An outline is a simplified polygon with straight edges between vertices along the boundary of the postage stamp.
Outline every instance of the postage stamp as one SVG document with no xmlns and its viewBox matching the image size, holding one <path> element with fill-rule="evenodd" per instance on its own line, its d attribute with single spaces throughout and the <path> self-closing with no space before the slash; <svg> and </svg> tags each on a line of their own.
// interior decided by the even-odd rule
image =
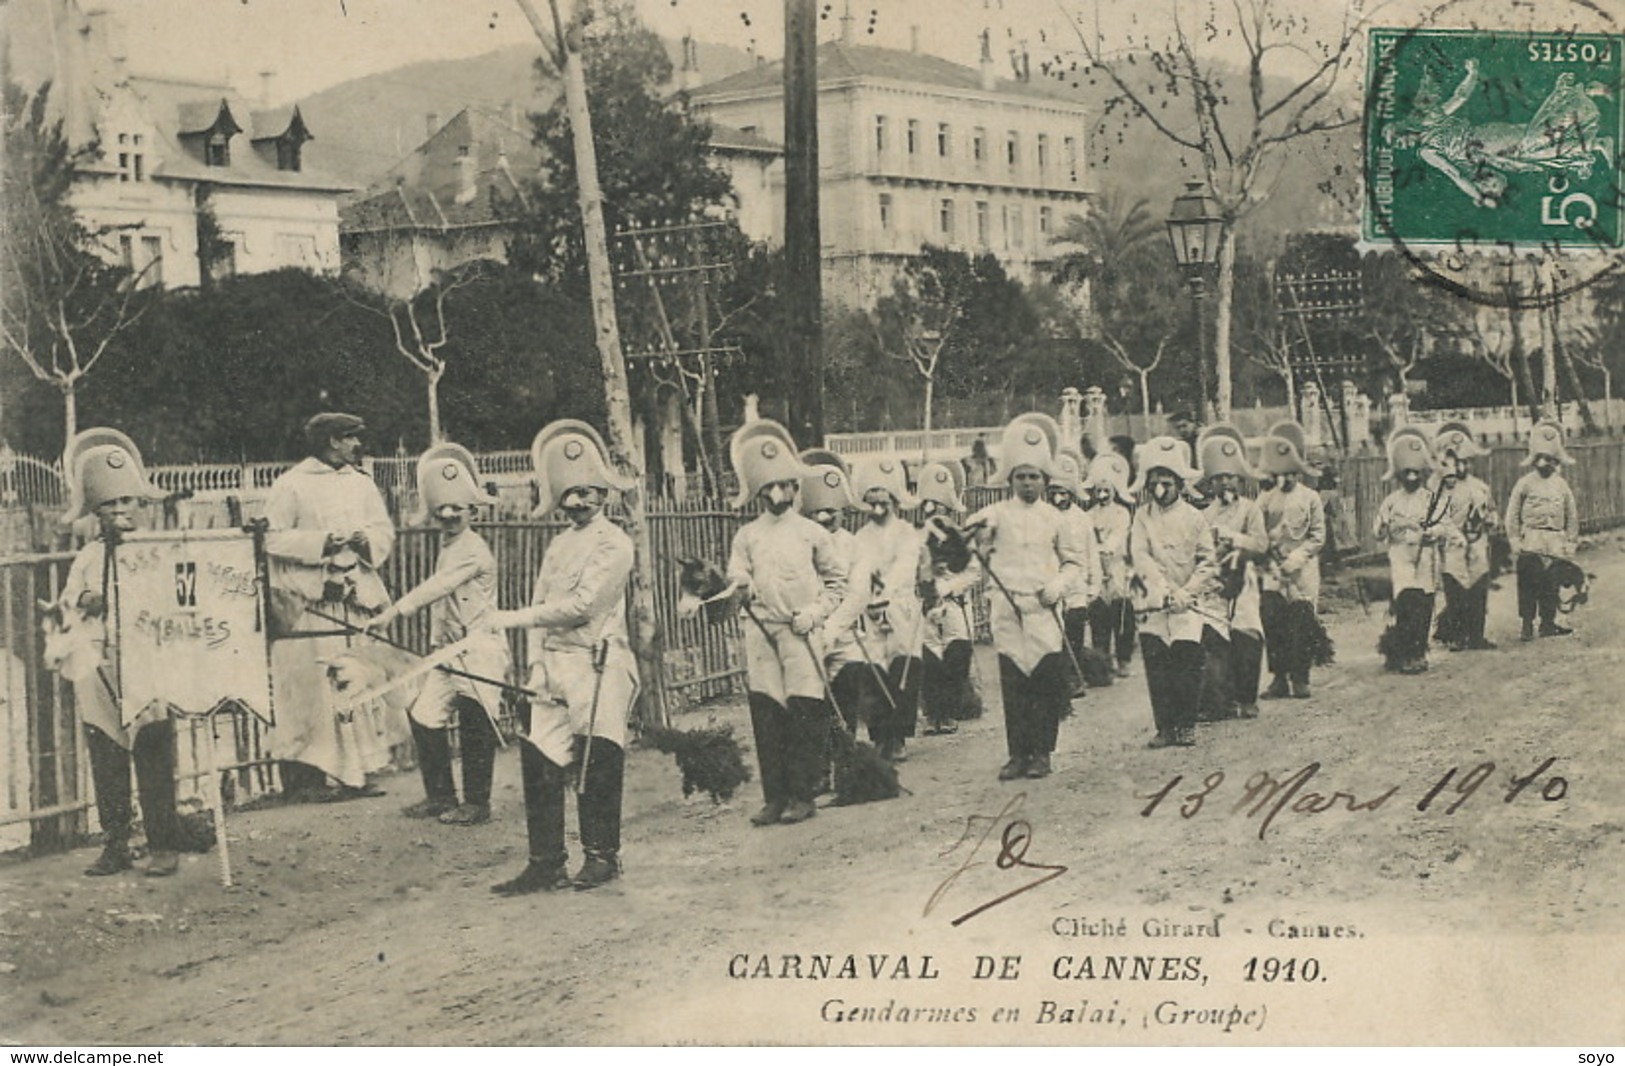
<svg viewBox="0 0 1625 1066">
<path fill-rule="evenodd" d="M 1409 249 L 1540 251 L 1550 255 L 1617 250 L 1625 246 L 1619 156 L 1625 100 L 1625 36 L 1599 33 L 1384 28 L 1370 30 L 1364 154 L 1367 179 L 1362 228 L 1365 241 L 1400 244 Z"/>
</svg>

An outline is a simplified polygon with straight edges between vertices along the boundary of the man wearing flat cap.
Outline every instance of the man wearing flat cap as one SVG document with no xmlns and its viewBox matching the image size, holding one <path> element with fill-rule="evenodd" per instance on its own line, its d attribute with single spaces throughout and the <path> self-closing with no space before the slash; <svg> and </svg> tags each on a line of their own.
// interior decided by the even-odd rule
<svg viewBox="0 0 1625 1066">
<path fill-rule="evenodd" d="M 359 468 L 364 421 L 353 414 L 330 412 L 312 416 L 303 429 L 310 455 L 280 476 L 271 487 L 266 506 L 268 556 L 273 609 L 285 635 L 272 642 L 272 679 L 277 718 L 272 751 L 282 760 L 283 790 L 294 798 L 337 799 L 373 794 L 366 777 L 390 763 L 390 744 L 404 738 L 406 727 L 378 703 L 341 718 L 330 711 L 324 662 L 341 654 L 355 638 L 350 632 L 387 605 L 389 598 L 378 570 L 393 548 L 394 527 L 375 482 Z M 327 776 L 341 783 L 337 792 L 326 788 Z"/>
</svg>

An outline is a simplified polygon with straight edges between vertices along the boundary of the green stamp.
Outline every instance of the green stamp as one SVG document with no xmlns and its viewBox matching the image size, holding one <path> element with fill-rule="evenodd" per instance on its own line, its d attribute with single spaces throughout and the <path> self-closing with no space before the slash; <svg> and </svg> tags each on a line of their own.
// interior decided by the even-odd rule
<svg viewBox="0 0 1625 1066">
<path fill-rule="evenodd" d="M 1366 185 L 1362 227 L 1364 240 L 1413 246 L 1541 248 L 1551 252 L 1618 249 L 1623 245 L 1620 149 L 1625 101 L 1625 38 L 1617 35 L 1376 28 L 1370 32 L 1364 140 Z"/>
</svg>

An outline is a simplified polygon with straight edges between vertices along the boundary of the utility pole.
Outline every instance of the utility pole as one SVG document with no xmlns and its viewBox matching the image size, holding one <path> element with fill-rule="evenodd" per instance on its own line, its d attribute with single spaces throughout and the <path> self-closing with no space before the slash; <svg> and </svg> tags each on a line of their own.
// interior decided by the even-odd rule
<svg viewBox="0 0 1625 1066">
<path fill-rule="evenodd" d="M 786 179 L 785 249 L 789 313 L 788 352 L 788 419 L 793 436 L 804 447 L 823 445 L 823 363 L 821 317 L 821 240 L 820 236 L 817 113 L 817 6 L 815 0 L 785 0 L 784 96 Z"/>
<path fill-rule="evenodd" d="M 645 507 L 646 480 L 641 447 L 634 432 L 628 380 L 618 329 L 612 275 L 577 23 L 567 33 L 556 0 L 549 0 L 553 24 L 551 35 L 530 0 L 516 0 L 536 34 L 563 72 L 566 106 L 571 123 L 593 318 L 604 383 L 611 458 L 625 474 L 637 479 L 635 487 L 626 494 L 624 512 L 626 530 L 634 542 L 636 559 L 631 577 L 632 601 L 630 636 L 642 683 L 641 719 L 645 725 L 669 725 L 662 659 L 658 649 L 657 619 L 651 578 L 654 560 Z"/>
</svg>

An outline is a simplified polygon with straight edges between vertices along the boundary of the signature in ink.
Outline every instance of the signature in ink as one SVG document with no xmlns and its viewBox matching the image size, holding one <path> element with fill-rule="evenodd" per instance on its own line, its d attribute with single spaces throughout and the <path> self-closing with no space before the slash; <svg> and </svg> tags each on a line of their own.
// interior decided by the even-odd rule
<svg viewBox="0 0 1625 1066">
<path fill-rule="evenodd" d="M 998 831 L 998 844 L 992 865 L 999 870 L 1021 869 L 1040 872 L 1042 876 L 1036 877 L 955 917 L 950 924 L 956 927 L 996 906 L 1057 878 L 1067 872 L 1067 866 L 1028 862 L 1026 856 L 1033 837 L 1033 827 L 1025 818 L 1017 817 L 1024 805 L 1027 794 L 1023 792 L 1012 797 L 996 815 L 969 815 L 960 838 L 940 854 L 946 856 L 969 844 L 962 861 L 937 887 L 926 903 L 923 914 L 929 916 L 961 877 L 970 870 L 987 865 L 986 860 L 979 857 L 990 838 Z"/>
</svg>

